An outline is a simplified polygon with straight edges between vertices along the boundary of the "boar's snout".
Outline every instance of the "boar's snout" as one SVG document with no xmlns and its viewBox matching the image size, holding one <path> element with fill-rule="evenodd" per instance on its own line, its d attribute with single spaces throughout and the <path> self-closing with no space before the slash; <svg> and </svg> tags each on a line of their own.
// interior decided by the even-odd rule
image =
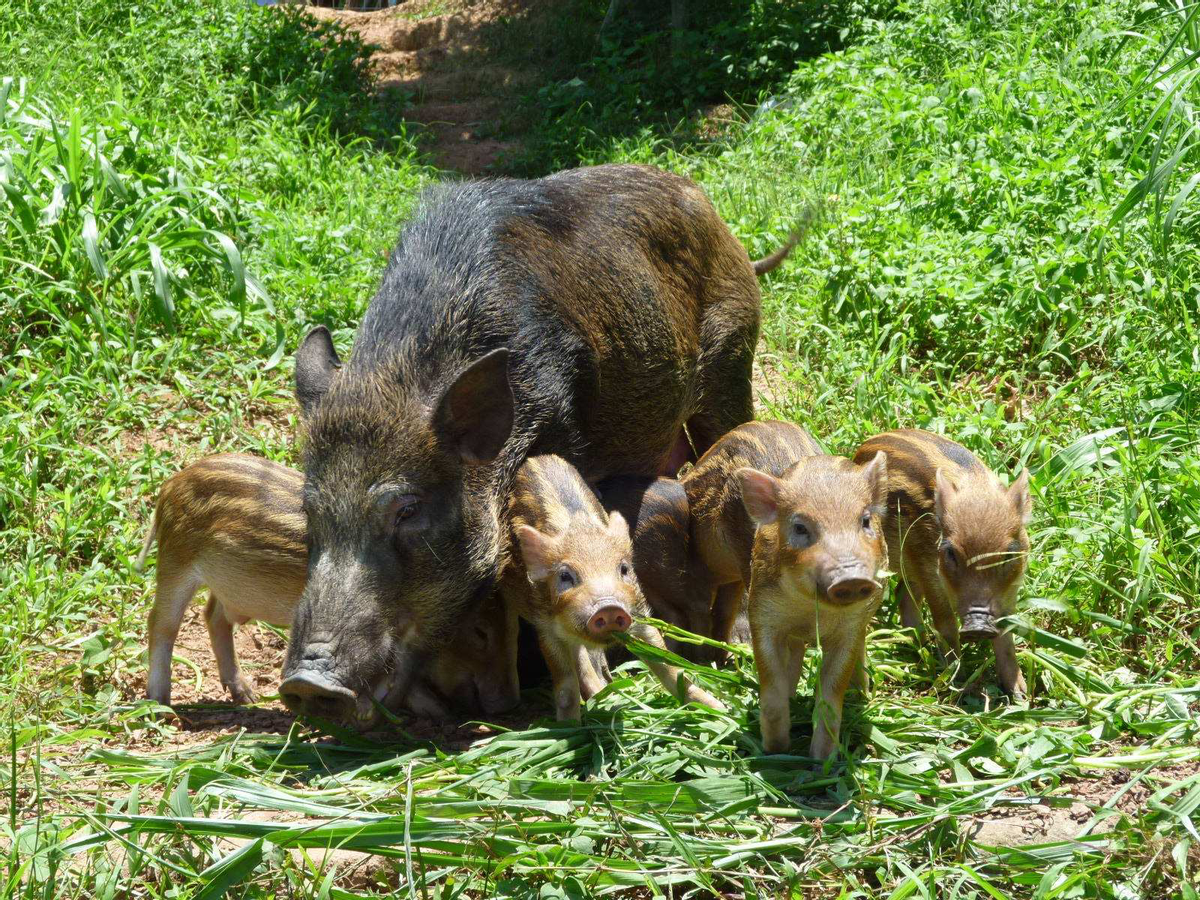
<svg viewBox="0 0 1200 900">
<path fill-rule="evenodd" d="M 476 684 L 479 697 L 480 704 L 485 714 L 492 715 L 506 713 L 517 707 L 521 701 L 519 686 L 506 679 L 503 683 L 481 682 Z"/>
<path fill-rule="evenodd" d="M 345 721 L 352 717 L 357 705 L 357 696 L 353 691 L 329 678 L 325 673 L 315 669 L 307 669 L 293 674 L 282 683 L 279 690 L 280 696 L 286 706 L 294 713 L 313 716 L 337 722 Z"/>
<path fill-rule="evenodd" d="M 998 634 L 995 620 L 990 611 L 986 609 L 972 609 L 963 617 L 960 630 L 960 636 L 962 640 L 970 642 L 979 642 L 994 639 Z"/>
<path fill-rule="evenodd" d="M 602 603 L 589 618 L 587 624 L 588 633 L 594 639 L 603 640 L 617 633 L 622 633 L 628 631 L 632 624 L 632 618 L 628 610 L 620 604 L 615 602 Z"/>
</svg>

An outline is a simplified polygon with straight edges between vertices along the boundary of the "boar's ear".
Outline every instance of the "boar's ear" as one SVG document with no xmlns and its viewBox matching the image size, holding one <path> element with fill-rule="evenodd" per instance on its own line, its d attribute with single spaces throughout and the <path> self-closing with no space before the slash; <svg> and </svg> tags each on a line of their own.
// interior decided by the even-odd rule
<svg viewBox="0 0 1200 900">
<path fill-rule="evenodd" d="M 626 522 L 620 512 L 614 510 L 608 514 L 608 531 L 615 539 L 630 539 L 630 531 Z"/>
<path fill-rule="evenodd" d="M 303 418 L 310 416 L 331 385 L 334 376 L 341 363 L 334 347 L 329 329 L 322 325 L 312 329 L 301 343 L 296 355 L 295 372 L 296 394 Z"/>
<path fill-rule="evenodd" d="M 778 515 L 779 493 L 779 481 L 772 476 L 751 468 L 741 468 L 734 473 L 740 487 L 743 503 L 748 514 L 757 525 L 765 525 L 775 521 Z"/>
<path fill-rule="evenodd" d="M 511 433 L 514 419 L 514 400 L 508 374 L 509 351 L 502 347 L 478 359 L 459 374 L 441 397 L 433 414 L 432 424 L 438 439 L 471 464 L 490 462 L 498 455 Z"/>
<path fill-rule="evenodd" d="M 957 492 L 957 487 L 951 479 L 939 468 L 936 472 L 934 497 L 935 515 L 939 523 L 943 524 L 945 519 L 947 506 Z"/>
<path fill-rule="evenodd" d="M 520 524 L 514 528 L 528 577 L 532 581 L 539 581 L 545 578 L 554 564 L 554 553 L 555 543 L 553 539 L 529 525 Z"/>
<path fill-rule="evenodd" d="M 867 480 L 871 494 L 871 504 L 882 508 L 886 508 L 889 487 L 887 465 L 887 454 L 882 450 L 877 452 L 874 458 L 863 466 L 863 473 Z"/>
<path fill-rule="evenodd" d="M 1029 484 L 1029 469 L 1023 469 L 1020 475 L 1009 487 L 1007 492 L 1010 499 L 1021 518 L 1023 524 L 1028 524 L 1032 515 L 1032 499 Z"/>
</svg>

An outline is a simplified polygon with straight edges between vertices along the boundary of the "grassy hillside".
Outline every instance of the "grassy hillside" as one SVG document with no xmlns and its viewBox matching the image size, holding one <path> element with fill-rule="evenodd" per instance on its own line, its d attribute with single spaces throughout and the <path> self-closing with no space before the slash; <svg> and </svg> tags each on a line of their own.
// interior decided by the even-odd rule
<svg viewBox="0 0 1200 900">
<path fill-rule="evenodd" d="M 295 19 L 230 0 L 0 5 L 0 633 L 9 763 L 3 767 L 4 895 L 106 897 L 593 896 L 1196 898 L 1200 840 L 1192 817 L 1200 799 L 1200 374 L 1194 108 L 1200 29 L 1194 8 L 1156 3 L 932 0 L 850 10 L 844 48 L 780 66 L 778 47 L 729 89 L 772 94 L 759 111 L 721 129 L 665 127 L 704 97 L 670 92 L 649 48 L 617 83 L 603 80 L 629 31 L 602 45 L 578 86 L 564 78 L 536 97 L 557 103 L 519 169 L 623 159 L 655 163 L 698 179 L 753 256 L 774 248 L 809 202 L 824 210 L 808 241 L 765 285 L 760 410 L 805 424 L 835 453 L 888 426 L 931 427 L 961 440 L 1007 477 L 1029 466 L 1035 499 L 1030 576 L 1023 590 L 1019 650 L 1033 699 L 1009 704 L 980 653 L 949 674 L 885 604 L 868 648 L 874 691 L 847 709 L 847 754 L 830 766 L 761 754 L 752 659 L 697 677 L 731 703 L 729 714 L 675 707 L 634 663 L 573 727 L 549 723 L 547 691 L 528 691 L 526 721 L 464 751 L 399 730 L 388 736 L 327 735 L 303 725 L 264 735 L 248 715 L 243 734 L 190 732 L 139 704 L 152 580 L 132 570 L 159 482 L 205 452 L 239 449 L 294 463 L 291 353 L 308 326 L 324 321 L 346 348 L 397 231 L 423 184 L 444 175 L 424 166 L 393 102 L 370 94 L 360 47 Z M 815 658 L 793 704 L 796 747 L 810 734 Z M 327 849 L 358 850 L 347 870 Z"/>
</svg>

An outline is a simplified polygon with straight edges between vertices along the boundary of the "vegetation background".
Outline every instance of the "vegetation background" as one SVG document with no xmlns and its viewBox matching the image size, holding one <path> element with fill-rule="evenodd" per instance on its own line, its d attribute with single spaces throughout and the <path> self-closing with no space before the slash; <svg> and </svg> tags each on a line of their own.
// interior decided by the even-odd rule
<svg viewBox="0 0 1200 900">
<path fill-rule="evenodd" d="M 183 464 L 211 451 L 241 450 L 295 463 L 289 355 L 308 326 L 327 322 L 347 347 L 396 233 L 423 185 L 448 175 L 427 165 L 421 130 L 404 121 L 408 97 L 374 91 L 364 46 L 332 25 L 234 0 L 0 0 L 0 695 L 7 734 L 0 894 L 24 897 L 494 897 L 672 896 L 1197 898 L 1200 783 L 1200 491 L 1197 197 L 1200 17 L 1185 0 L 752 0 L 694 3 L 688 31 L 672 42 L 665 2 L 637 4 L 601 37 L 602 0 L 524 4 L 489 28 L 485 52 L 536 72 L 500 124 L 525 136 L 497 168 L 524 175 L 615 159 L 654 163 L 698 179 L 753 256 L 775 247 L 806 203 L 820 199 L 825 215 L 807 242 L 765 285 L 760 410 L 805 424 L 836 453 L 894 425 L 952 434 L 1007 476 L 1029 466 L 1035 494 L 1032 565 L 1018 626 L 1031 703 L 1006 702 L 982 653 L 949 674 L 886 604 L 869 647 L 874 691 L 850 707 L 847 754 L 829 767 L 760 753 L 752 660 L 698 677 L 732 701 L 729 714 L 674 707 L 633 663 L 574 727 L 545 722 L 545 690 L 528 692 L 533 723 L 457 749 L 410 733 L 368 739 L 250 715 L 208 732 L 157 718 L 140 698 L 151 582 L 131 569 L 158 484 Z M 811 716 L 811 679 L 793 702 L 799 747 Z"/>
</svg>

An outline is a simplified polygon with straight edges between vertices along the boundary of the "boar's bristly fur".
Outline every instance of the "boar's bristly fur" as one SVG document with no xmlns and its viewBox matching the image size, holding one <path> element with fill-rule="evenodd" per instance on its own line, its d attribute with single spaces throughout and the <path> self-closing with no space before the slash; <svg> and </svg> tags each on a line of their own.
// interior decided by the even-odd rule
<svg viewBox="0 0 1200 900">
<path fill-rule="evenodd" d="M 750 375 L 759 319 L 759 292 L 750 261 L 699 188 L 690 181 L 649 167 L 620 165 L 573 170 L 533 181 L 491 180 L 435 189 L 401 236 L 343 367 L 324 334 L 310 334 L 297 356 L 297 391 L 305 422 L 305 503 L 313 545 L 309 581 L 297 615 L 282 694 L 292 707 L 351 710 L 363 697 L 401 688 L 420 655 L 444 644 L 453 622 L 490 591 L 505 563 L 506 500 L 518 469 L 530 454 L 559 453 L 592 481 L 614 474 L 666 475 L 753 414 Z"/>
<path fill-rule="evenodd" d="M 139 569 L 157 539 L 156 598 L 149 619 L 149 670 L 146 695 L 164 705 L 170 703 L 172 650 L 187 606 L 202 585 L 210 590 L 204 615 L 222 683 L 237 703 L 253 702 L 255 693 L 238 666 L 233 640 L 233 626 L 255 619 L 279 625 L 291 625 L 304 586 L 308 560 L 306 523 L 302 505 L 303 474 L 272 461 L 247 455 L 225 454 L 206 457 L 167 479 L 160 492 L 152 524 L 138 561 Z M 510 658 L 516 649 L 516 617 L 494 596 L 461 621 L 452 640 L 421 673 L 402 702 L 414 711 L 447 717 L 446 700 L 469 712 L 500 713 L 519 702 L 519 688 Z"/>
</svg>

